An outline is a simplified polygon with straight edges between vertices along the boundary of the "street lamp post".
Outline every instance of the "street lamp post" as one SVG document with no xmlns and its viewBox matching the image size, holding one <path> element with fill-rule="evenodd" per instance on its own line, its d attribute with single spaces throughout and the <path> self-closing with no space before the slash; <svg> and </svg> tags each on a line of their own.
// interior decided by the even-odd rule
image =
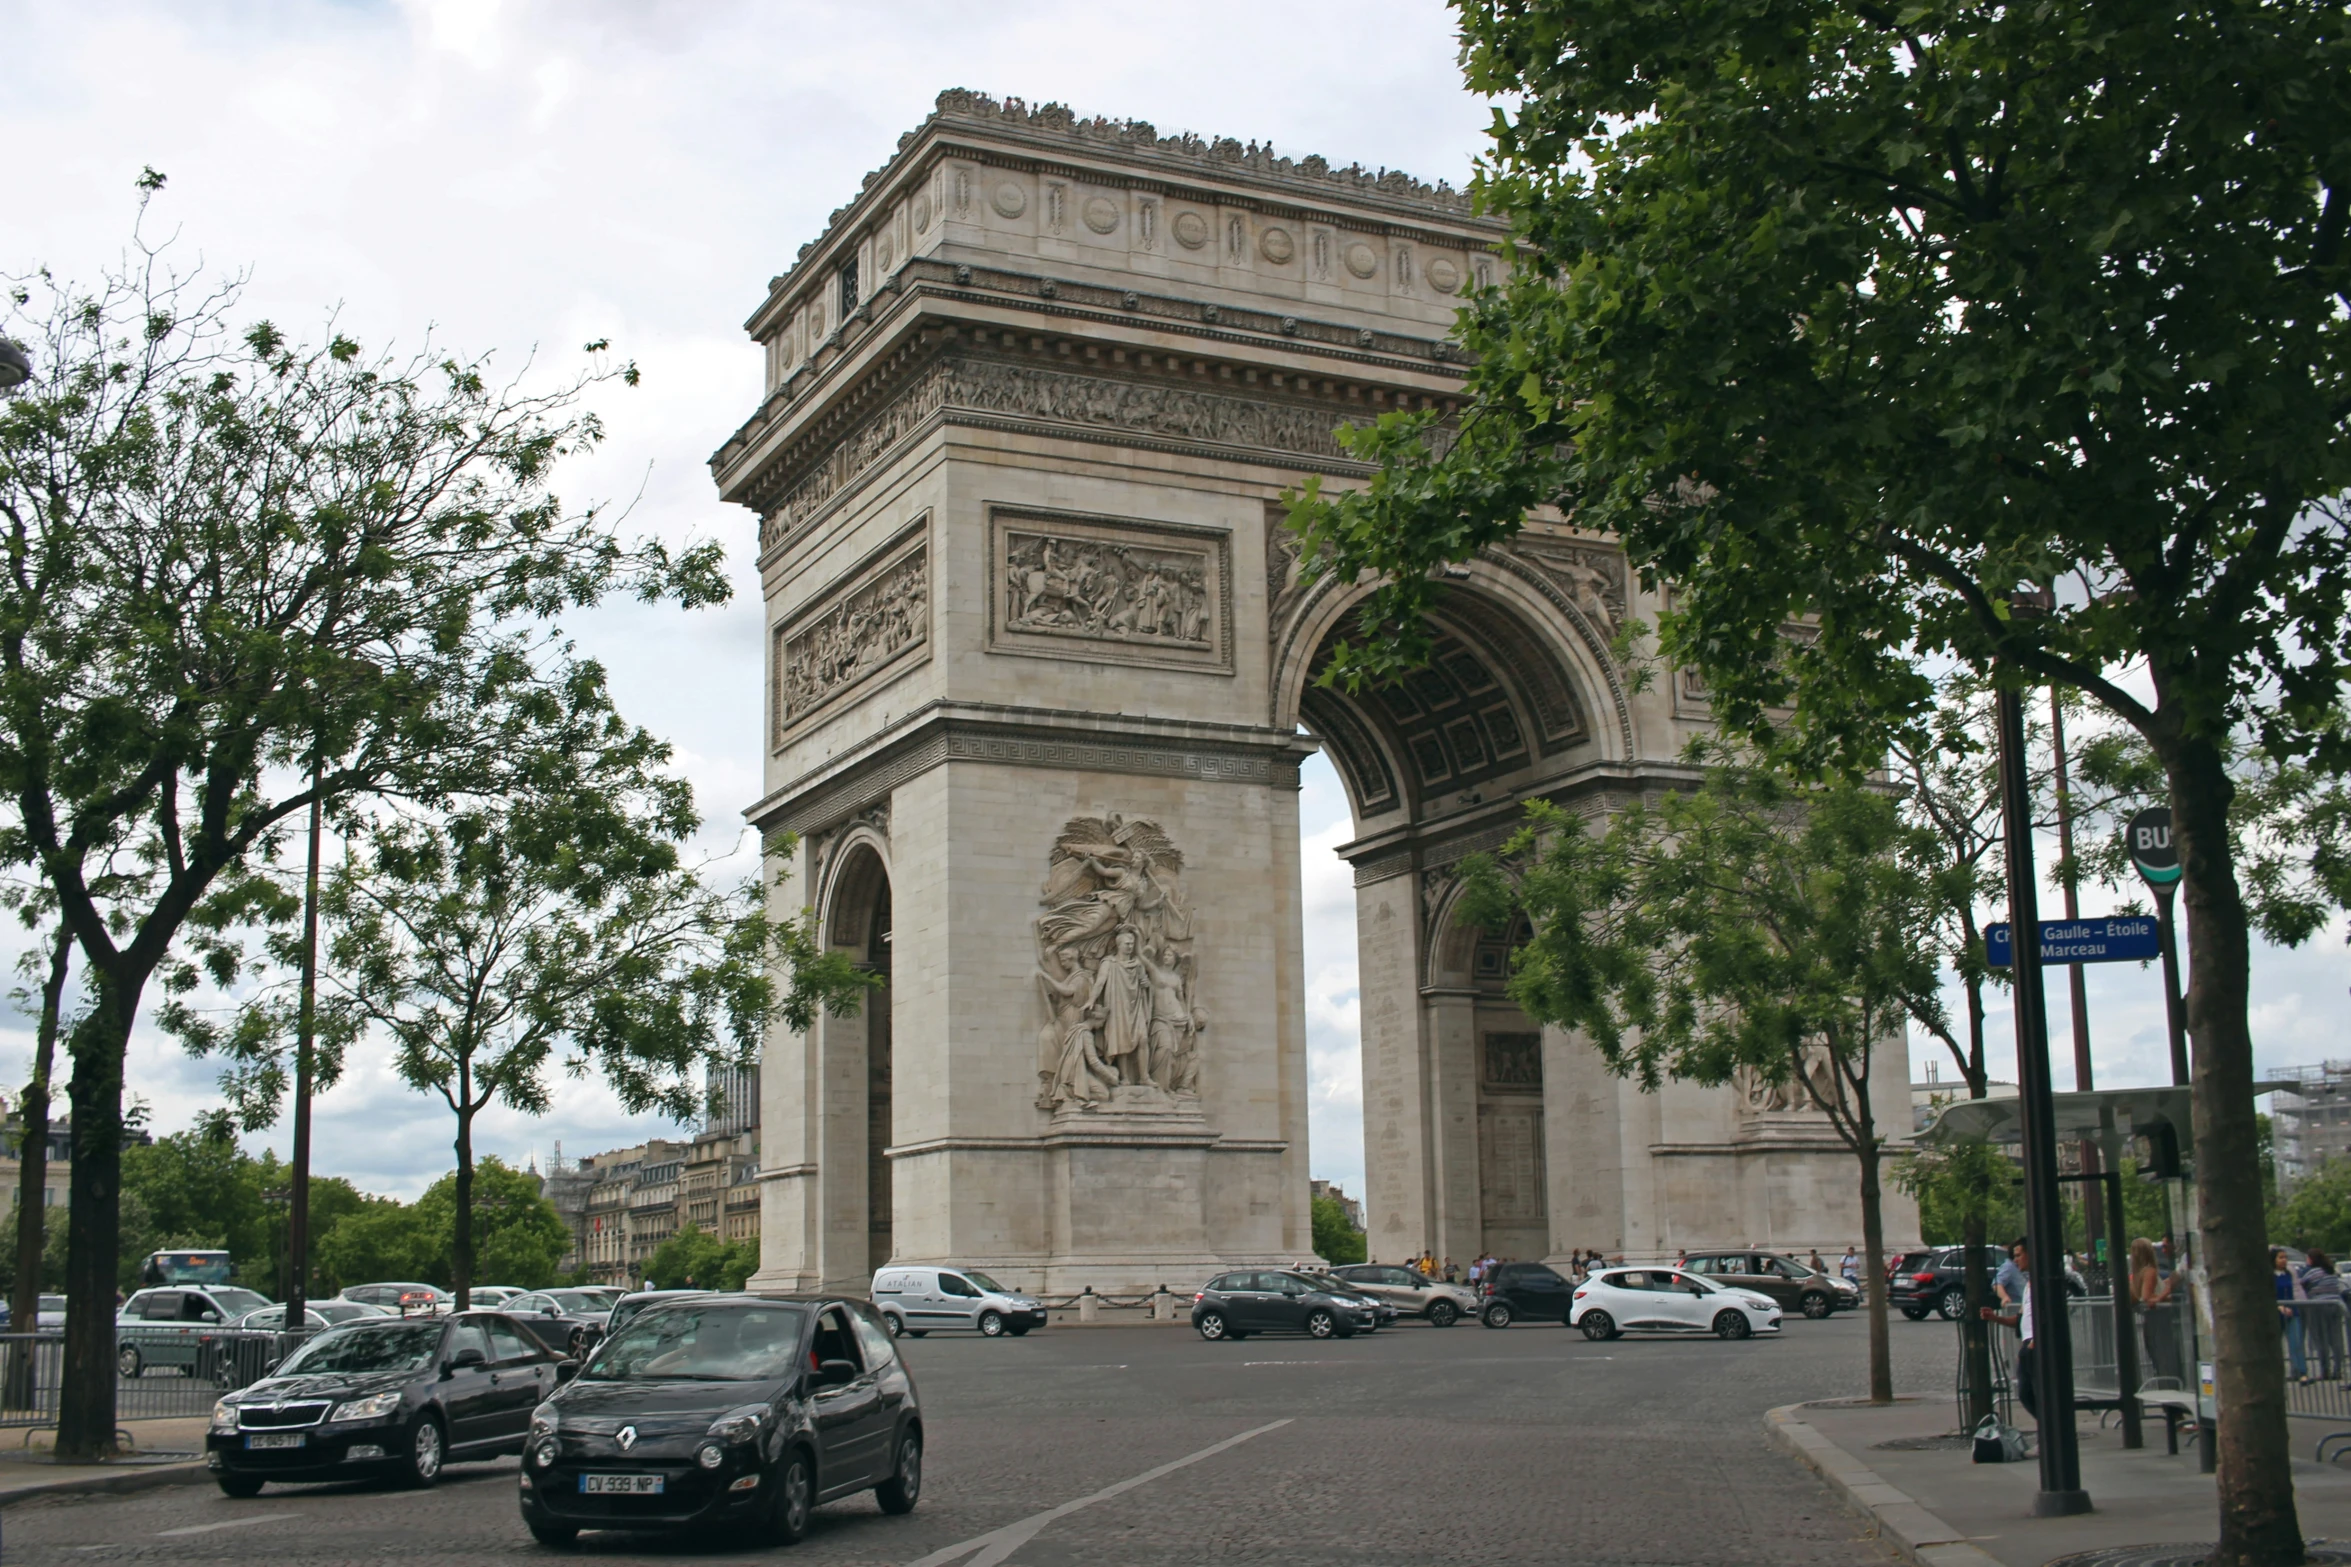
<svg viewBox="0 0 2351 1567">
<path fill-rule="evenodd" d="M 33 368 L 28 352 L 22 344 L 11 338 L 0 336 L 0 391 L 11 390 L 31 379 Z"/>
<path fill-rule="evenodd" d="M 2067 1283 L 2063 1262 L 2064 1227 L 2057 1166 L 2048 1038 L 2021 693 L 2004 685 L 1997 694 L 1999 755 L 2012 938 L 2013 1001 L 2018 1054 L 2019 1099 L 2032 1305 L 2031 1335 L 2041 1489 L 2035 1500 L 2036 1516 L 2061 1516 L 2089 1511 L 2092 1503 L 2081 1485 L 2074 1416 Z"/>
</svg>

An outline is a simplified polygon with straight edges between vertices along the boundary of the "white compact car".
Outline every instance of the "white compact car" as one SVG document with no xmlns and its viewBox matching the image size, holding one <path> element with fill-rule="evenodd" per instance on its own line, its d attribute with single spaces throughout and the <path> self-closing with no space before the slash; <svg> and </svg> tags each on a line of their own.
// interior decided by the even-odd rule
<svg viewBox="0 0 2351 1567">
<path fill-rule="evenodd" d="M 920 1337 L 936 1329 L 974 1330 L 985 1336 L 1022 1335 L 1049 1320 L 1045 1306 L 1032 1297 L 1010 1290 L 977 1269 L 913 1265 L 885 1267 L 873 1275 L 871 1300 L 882 1313 L 892 1336 Z"/>
<path fill-rule="evenodd" d="M 1712 1282 L 1701 1276 L 1668 1266 L 1608 1269 L 1576 1286 L 1568 1321 L 1597 1342 L 1628 1332 L 1714 1335 L 1727 1340 L 1745 1339 L 1758 1332 L 1778 1333 L 1782 1313 L 1777 1303 L 1764 1295 Z"/>
</svg>

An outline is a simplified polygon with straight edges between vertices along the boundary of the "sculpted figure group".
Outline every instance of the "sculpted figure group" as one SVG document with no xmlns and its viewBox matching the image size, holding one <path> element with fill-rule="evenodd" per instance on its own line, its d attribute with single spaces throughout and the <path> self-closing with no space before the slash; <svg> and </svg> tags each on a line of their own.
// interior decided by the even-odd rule
<svg viewBox="0 0 2351 1567">
<path fill-rule="evenodd" d="M 1208 638 L 1209 591 L 1200 555 L 1034 535 L 1014 535 L 1007 554 L 1007 628 L 1013 630 L 1070 632 L 1118 640 L 1155 640 L 1205 646 Z"/>
<path fill-rule="evenodd" d="M 1195 1002 L 1190 919 L 1180 891 L 1181 855 L 1156 823 L 1111 816 L 1071 820 L 1055 843 L 1036 927 L 1040 961 L 1036 975 L 1048 1019 L 1039 1036 L 1040 1108 L 1087 1110 L 1115 1097 L 1124 1106 L 1175 1108 L 1177 1100 L 1198 1095 L 1199 1041 L 1208 1021 Z"/>
</svg>

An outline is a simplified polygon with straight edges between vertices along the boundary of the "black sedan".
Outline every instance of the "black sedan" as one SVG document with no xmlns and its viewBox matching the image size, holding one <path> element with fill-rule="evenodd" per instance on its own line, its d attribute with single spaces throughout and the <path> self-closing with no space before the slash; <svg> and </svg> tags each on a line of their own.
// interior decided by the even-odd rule
<svg viewBox="0 0 2351 1567">
<path fill-rule="evenodd" d="M 1381 1316 L 1379 1303 L 1350 1291 L 1332 1277 L 1281 1270 L 1262 1270 L 1221 1274 L 1196 1295 L 1191 1320 L 1204 1340 L 1241 1340 L 1254 1332 L 1302 1332 L 1317 1338 L 1348 1337 L 1377 1329 Z"/>
<path fill-rule="evenodd" d="M 652 1306 L 603 1341 L 584 1371 L 534 1413 L 518 1490 L 524 1523 L 543 1545 L 569 1545 L 582 1529 L 659 1530 L 722 1527 L 788 1545 L 805 1535 L 814 1506 L 870 1488 L 885 1512 L 904 1514 L 920 1496 L 924 1433 L 914 1381 L 870 1303 L 834 1297 L 716 1294 Z"/>
<path fill-rule="evenodd" d="M 551 1351 L 568 1358 L 583 1359 L 606 1330 L 611 1307 L 601 1294 L 568 1289 L 530 1292 L 504 1302 L 499 1309 L 517 1321 Z"/>
<path fill-rule="evenodd" d="M 446 1317 L 356 1321 L 329 1329 L 299 1348 L 267 1378 L 221 1399 L 214 1408 L 207 1439 L 207 1461 L 221 1490 L 233 1497 L 253 1497 L 270 1481 L 313 1481 L 385 1476 L 412 1486 L 431 1486 L 448 1462 L 493 1458 L 522 1451 L 532 1412 L 577 1366 L 558 1359 L 501 1313 L 476 1312 Z"/>
</svg>

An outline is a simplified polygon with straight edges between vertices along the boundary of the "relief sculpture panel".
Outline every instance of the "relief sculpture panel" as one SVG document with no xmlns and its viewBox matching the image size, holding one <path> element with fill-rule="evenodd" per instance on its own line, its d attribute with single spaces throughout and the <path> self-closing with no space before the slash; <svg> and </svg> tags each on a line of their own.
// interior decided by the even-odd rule
<svg viewBox="0 0 2351 1567">
<path fill-rule="evenodd" d="M 912 664 L 928 653 L 929 602 L 928 550 L 918 535 L 910 545 L 898 540 L 874 566 L 852 573 L 845 583 L 776 629 L 776 741 L 818 711 L 886 672 Z"/>
<path fill-rule="evenodd" d="M 994 518 L 994 583 L 998 594 L 991 613 L 990 650 L 1041 656 L 1229 671 L 1228 541 L 1220 532 L 998 509 Z"/>
<path fill-rule="evenodd" d="M 1051 850 L 1035 931 L 1039 958 L 1035 976 L 1048 1021 L 1039 1032 L 1039 1109 L 1077 1114 L 1108 1106 L 1124 1111 L 1185 1110 L 1198 1100 L 1200 1041 L 1209 1019 L 1198 1007 L 1191 916 L 1180 881 L 1184 857 L 1157 823 L 1113 814 L 1069 820 Z"/>
</svg>

